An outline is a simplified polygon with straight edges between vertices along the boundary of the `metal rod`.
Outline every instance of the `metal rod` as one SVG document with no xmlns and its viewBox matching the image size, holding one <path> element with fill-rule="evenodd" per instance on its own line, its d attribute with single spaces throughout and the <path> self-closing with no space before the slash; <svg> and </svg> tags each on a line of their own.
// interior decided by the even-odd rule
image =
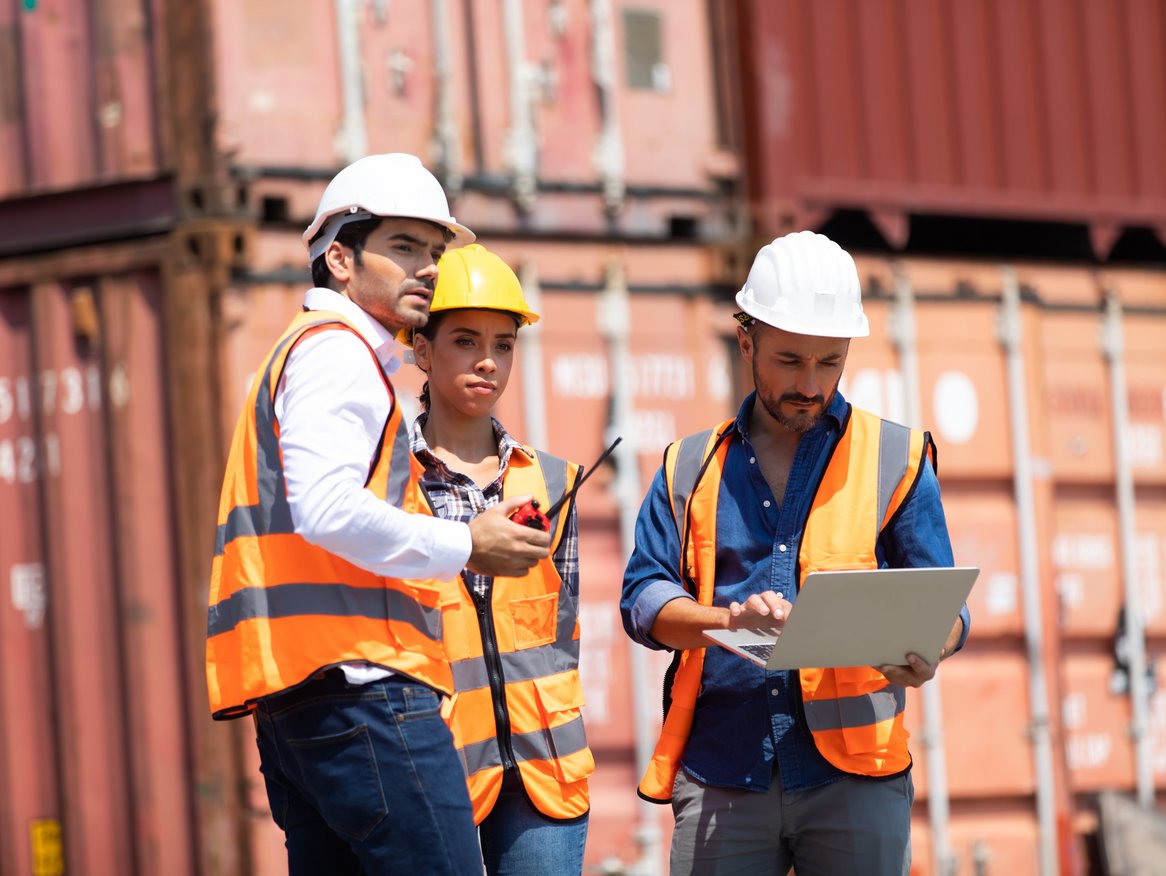
<svg viewBox="0 0 1166 876">
<path fill-rule="evenodd" d="M 336 22 L 343 104 L 343 114 L 339 138 L 344 162 L 348 165 L 367 154 L 367 133 L 364 116 L 363 59 L 361 54 L 360 31 L 360 15 L 364 0 L 335 0 Z"/>
<path fill-rule="evenodd" d="M 1137 801 L 1143 807 L 1150 810 L 1154 803 L 1153 767 L 1148 726 L 1148 687 L 1146 681 L 1146 648 L 1140 589 L 1138 580 L 1134 483 L 1128 443 L 1129 431 L 1128 388 L 1124 359 L 1125 352 L 1121 301 L 1111 289 L 1106 296 L 1101 336 L 1101 349 L 1109 365 L 1110 391 L 1116 496 L 1124 598 L 1125 633 L 1131 713 L 1130 735 L 1135 755 Z"/>
<path fill-rule="evenodd" d="M 538 323 L 522 328 L 520 350 L 521 354 L 524 409 L 524 435 L 530 445 L 537 448 L 546 448 L 548 443 L 547 410 L 542 339 L 542 326 Z M 526 260 L 520 266 L 518 272 L 523 292 L 528 305 L 535 313 L 541 313 L 541 292 L 537 264 L 532 260 Z"/>
<path fill-rule="evenodd" d="M 537 144 L 531 100 L 530 75 L 525 52 L 525 22 L 521 0 L 503 0 L 503 20 L 510 81 L 511 125 L 506 135 L 505 150 L 508 165 L 512 173 L 512 195 L 518 207 L 525 211 L 533 208 L 537 190 Z"/>
<path fill-rule="evenodd" d="M 623 444 L 617 457 L 617 472 L 614 486 L 619 509 L 621 541 L 624 559 L 629 557 L 634 547 L 634 530 L 641 493 L 631 391 L 631 367 L 628 346 L 630 321 L 627 283 L 620 262 L 608 264 L 606 288 L 599 304 L 600 330 L 607 342 L 609 354 L 609 380 L 612 398 L 612 431 L 630 436 Z M 651 706 L 659 701 L 658 691 L 651 690 L 648 654 L 643 647 L 628 639 L 635 742 L 636 781 L 646 769 L 654 747 L 655 718 Z M 656 876 L 660 873 L 661 851 L 661 833 L 657 820 L 657 806 L 639 799 L 637 811 L 638 823 L 635 834 L 641 857 L 625 870 L 637 876 Z"/>
<path fill-rule="evenodd" d="M 1019 284 L 1014 269 L 1006 267 L 1002 269 L 1002 305 L 1000 313 L 1000 339 L 1006 355 L 1012 445 L 1014 460 L 1014 484 L 1020 557 L 1025 636 L 1027 649 L 1032 720 L 1030 731 L 1036 774 L 1036 796 L 1039 834 L 1038 843 L 1040 873 L 1044 876 L 1056 876 L 1059 870 L 1055 809 L 1053 761 L 1050 734 L 1050 712 L 1044 660 L 1036 516 L 1026 393 L 1024 355 L 1022 337 Z"/>
<path fill-rule="evenodd" d="M 922 735 L 925 749 L 928 786 L 928 808 L 931 836 L 933 871 L 937 876 L 952 876 L 956 871 L 956 859 L 951 848 L 948 829 L 950 817 L 944 733 L 942 715 L 941 677 L 938 673 L 921 690 L 924 710 Z M 913 428 L 921 428 L 922 410 L 919 373 L 917 328 L 914 306 L 914 292 L 910 281 L 903 269 L 895 267 L 895 298 L 891 321 L 891 336 L 899 354 L 899 362 L 905 388 L 905 421 Z"/>
</svg>

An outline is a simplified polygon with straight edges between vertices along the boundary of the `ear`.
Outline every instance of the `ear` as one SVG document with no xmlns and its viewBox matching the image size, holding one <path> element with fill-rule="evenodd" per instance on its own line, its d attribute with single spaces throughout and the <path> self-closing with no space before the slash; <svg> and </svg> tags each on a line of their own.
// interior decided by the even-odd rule
<svg viewBox="0 0 1166 876">
<path fill-rule="evenodd" d="M 415 365 L 426 374 L 430 371 L 431 363 L 431 352 L 429 339 L 416 330 L 413 335 L 413 356 Z"/>
<path fill-rule="evenodd" d="M 338 242 L 333 241 L 324 254 L 325 262 L 333 277 L 342 285 L 347 284 L 352 275 L 352 268 L 351 251 Z"/>
<path fill-rule="evenodd" d="M 738 326 L 736 330 L 739 349 L 743 359 L 747 363 L 751 363 L 754 350 L 754 340 L 748 331 L 742 326 Z"/>
</svg>

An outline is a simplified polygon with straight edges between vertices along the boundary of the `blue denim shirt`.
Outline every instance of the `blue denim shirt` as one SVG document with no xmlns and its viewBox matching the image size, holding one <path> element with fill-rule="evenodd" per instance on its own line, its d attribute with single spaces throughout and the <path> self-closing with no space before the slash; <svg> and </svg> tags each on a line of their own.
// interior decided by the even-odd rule
<svg viewBox="0 0 1166 876">
<path fill-rule="evenodd" d="M 845 775 L 819 755 L 802 715 L 799 681 L 795 671 L 768 672 L 720 647 L 706 650 L 701 691 L 682 765 L 688 775 L 711 785 L 767 792 L 776 773 L 785 792 L 826 784 Z M 800 440 L 788 476 L 785 495 L 777 502 L 755 459 L 747 428 L 756 393 L 742 403 L 725 462 L 718 501 L 714 605 L 723 606 L 769 589 L 792 602 L 796 599 L 797 556 L 814 491 L 839 436 L 848 403 L 837 393 L 824 416 Z M 635 548 L 625 571 L 621 609 L 625 629 L 634 640 L 652 649 L 666 649 L 648 634 L 662 606 L 676 598 L 693 598 L 679 582 L 679 542 L 662 471 L 658 471 L 640 510 L 635 533 Z M 875 548 L 880 567 L 951 567 L 953 559 L 936 476 L 931 466 L 925 466 L 915 490 Z M 965 642 L 970 622 L 966 605 L 961 613 L 965 628 L 958 647 Z"/>
</svg>

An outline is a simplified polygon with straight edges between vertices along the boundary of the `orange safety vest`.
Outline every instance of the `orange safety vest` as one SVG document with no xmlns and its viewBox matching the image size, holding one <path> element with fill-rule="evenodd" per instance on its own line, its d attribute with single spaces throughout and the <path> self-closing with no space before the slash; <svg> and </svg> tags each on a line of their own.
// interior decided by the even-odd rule
<svg viewBox="0 0 1166 876">
<path fill-rule="evenodd" d="M 297 315 L 261 365 L 235 430 L 221 495 L 209 601 L 206 661 L 211 713 L 216 720 L 240 717 L 253 710 L 258 699 L 298 685 L 323 668 L 350 662 L 366 662 L 400 672 L 448 694 L 453 684 L 441 641 L 441 598 L 452 590 L 452 582 L 381 577 L 346 561 L 296 535 L 288 505 L 274 400 L 288 355 L 299 340 L 320 331 L 358 331 L 339 314 L 307 310 Z M 419 487 L 420 466 L 409 452 L 409 438 L 391 386 L 370 346 L 369 350 L 391 401 L 391 411 L 365 487 L 377 496 L 410 512 L 432 514 Z"/>
<path fill-rule="evenodd" d="M 852 407 L 837 444 L 833 450 L 806 520 L 799 557 L 799 589 L 811 571 L 877 568 L 875 548 L 879 534 L 894 517 L 913 490 L 926 459 L 935 464 L 935 448 L 929 433 L 913 430 Z M 832 669 L 804 669 L 799 672 L 805 719 L 818 751 L 842 771 L 865 776 L 889 776 L 907 769 L 911 764 L 903 718 L 905 691 L 870 666 Z M 664 463 L 666 483 L 682 544 L 681 578 L 700 604 L 712 605 L 715 576 L 717 500 L 734 419 L 674 443 L 666 450 Z M 681 651 L 665 679 L 666 697 L 670 696 L 661 735 L 639 788 L 640 796 L 653 802 L 668 803 L 691 728 L 700 687 L 704 648 Z"/>
<path fill-rule="evenodd" d="M 540 812 L 552 819 L 572 819 L 589 810 L 588 778 L 594 771 L 594 760 L 587 743 L 581 712 L 583 693 L 578 672 L 579 624 L 577 604 L 565 587 L 551 558 L 547 557 L 522 578 L 494 577 L 488 604 L 471 594 L 463 580 L 458 602 L 444 613 L 445 646 L 450 660 L 455 692 L 445 712 L 465 769 L 475 822 L 480 824 L 491 811 L 499 795 L 507 767 L 516 767 L 530 800 Z M 503 485 L 503 497 L 530 494 L 546 509 L 581 475 L 581 467 L 541 452 L 524 448 L 511 454 Z M 569 506 L 555 518 L 551 552 L 552 558 L 560 543 L 569 514 Z"/>
</svg>

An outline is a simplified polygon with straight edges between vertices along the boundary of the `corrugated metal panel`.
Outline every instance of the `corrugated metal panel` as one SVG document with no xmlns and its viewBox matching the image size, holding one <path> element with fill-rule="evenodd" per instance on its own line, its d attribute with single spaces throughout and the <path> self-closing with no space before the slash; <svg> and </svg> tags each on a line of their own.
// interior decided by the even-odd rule
<svg viewBox="0 0 1166 876">
<path fill-rule="evenodd" d="M 896 247 L 905 243 L 907 213 L 978 215 L 1088 223 L 1111 245 L 1120 226 L 1146 225 L 1166 235 L 1166 173 L 1159 158 L 1166 147 L 1166 6 L 1155 0 L 1092 3 L 1079 0 L 993 0 L 977 3 L 913 3 L 854 0 L 743 0 L 739 4 L 747 95 L 751 187 L 762 236 L 812 224 L 839 207 L 869 210 Z"/>
<path fill-rule="evenodd" d="M 5 592 L 0 604 L 0 731 L 0 784 L 0 869 L 7 873 L 32 872 L 29 830 L 34 819 L 54 818 L 59 823 L 61 813 L 60 784 L 54 756 L 57 736 L 50 669 L 50 635 L 45 613 L 48 601 L 42 516 L 26 511 L 40 507 L 38 481 L 32 461 L 38 446 L 31 416 L 34 394 L 30 300 L 22 291 L 5 290 L 0 295 L 0 476 L 5 537 L 0 540 L 0 573 Z"/>
<path fill-rule="evenodd" d="M 6 665 L 2 694 L 4 775 L 16 782 L 0 803 L 0 835 L 4 835 L 4 872 L 31 872 L 30 827 L 35 818 L 60 824 L 68 873 L 188 873 L 194 861 L 184 669 L 173 568 L 171 474 L 167 448 L 161 338 L 160 281 L 157 270 L 47 280 L 3 292 L 4 372 L 0 377 L 4 437 L 0 444 L 0 489 L 12 492 L 0 541 L 8 584 L 1 612 L 5 649 L 16 659 Z"/>
<path fill-rule="evenodd" d="M 148 0 L 46 0 L 8 6 L 0 16 L 0 71 L 5 72 L 0 99 L 0 141 L 7 159 L 0 167 L 0 196 L 17 196 L 155 174 L 161 163 L 155 91 L 157 83 L 152 2 Z"/>
</svg>

